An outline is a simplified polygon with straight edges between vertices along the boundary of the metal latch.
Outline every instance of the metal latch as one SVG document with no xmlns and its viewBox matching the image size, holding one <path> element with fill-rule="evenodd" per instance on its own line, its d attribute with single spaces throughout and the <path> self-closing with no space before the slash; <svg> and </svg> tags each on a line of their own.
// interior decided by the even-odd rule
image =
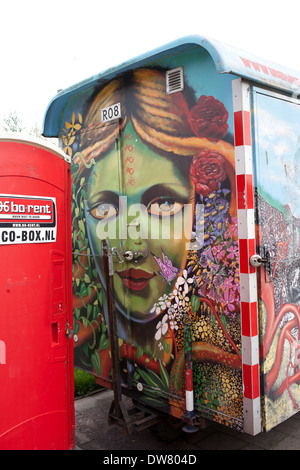
<svg viewBox="0 0 300 470">
<path fill-rule="evenodd" d="M 129 261 L 133 260 L 134 255 L 132 251 L 126 251 L 123 255 L 126 260 Z"/>
<path fill-rule="evenodd" d="M 264 255 L 263 257 L 257 254 L 253 255 L 250 259 L 250 263 L 253 267 L 258 268 L 264 264 L 266 277 L 266 282 L 271 282 L 273 279 L 273 274 L 272 269 L 273 271 L 272 265 L 272 261 L 270 253 L 267 248 L 268 247 L 263 247 L 263 251 Z"/>
<path fill-rule="evenodd" d="M 116 247 L 111 247 L 110 243 L 108 240 L 104 239 L 101 243 L 102 243 L 102 257 L 107 256 L 108 262 L 108 267 L 109 275 L 113 277 L 114 272 L 113 265 L 113 256 L 117 256 L 119 263 L 123 263 L 124 260 L 123 260 L 122 256 Z"/>
<path fill-rule="evenodd" d="M 119 262 L 119 263 L 123 263 L 123 259 L 121 254 L 117 248 L 116 247 L 112 247 L 112 255 L 114 255 L 118 258 Z"/>
<path fill-rule="evenodd" d="M 66 329 L 65 334 L 67 338 L 67 339 L 71 339 L 73 335 L 73 331 L 68 323 L 66 325 Z"/>
<path fill-rule="evenodd" d="M 250 264 L 255 267 L 259 267 L 263 264 L 267 264 L 268 263 L 268 259 L 266 258 L 262 258 L 260 255 L 256 254 L 250 258 Z"/>
</svg>

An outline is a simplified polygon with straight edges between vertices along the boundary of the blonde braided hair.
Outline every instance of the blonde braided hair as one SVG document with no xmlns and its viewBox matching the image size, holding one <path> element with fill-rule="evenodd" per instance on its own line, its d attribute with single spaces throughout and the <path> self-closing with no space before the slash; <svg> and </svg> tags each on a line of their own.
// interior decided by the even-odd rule
<svg viewBox="0 0 300 470">
<path fill-rule="evenodd" d="M 130 120 L 137 134 L 145 143 L 158 151 L 169 153 L 184 157 L 192 157 L 204 149 L 217 152 L 224 157 L 225 170 L 230 180 L 231 188 L 231 197 L 230 212 L 234 216 L 236 191 L 235 184 L 235 155 L 233 145 L 223 140 L 212 141 L 208 139 L 195 136 L 190 127 L 188 120 L 189 110 L 187 102 L 182 92 L 167 95 L 165 89 L 165 73 L 159 70 L 142 68 L 132 71 L 130 79 L 130 88 L 127 84 L 128 74 L 113 80 L 98 93 L 93 100 L 85 117 L 84 126 L 80 145 L 81 149 L 81 155 L 76 154 L 74 160 L 79 166 L 78 175 L 94 160 L 101 156 L 112 147 Z M 102 123 L 100 113 L 103 108 L 113 105 L 117 102 L 121 103 L 122 120 L 115 122 Z"/>
</svg>

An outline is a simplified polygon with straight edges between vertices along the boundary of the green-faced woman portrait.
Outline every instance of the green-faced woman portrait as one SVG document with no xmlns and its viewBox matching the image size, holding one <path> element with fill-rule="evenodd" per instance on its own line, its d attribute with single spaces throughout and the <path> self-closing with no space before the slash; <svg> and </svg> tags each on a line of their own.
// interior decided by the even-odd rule
<svg viewBox="0 0 300 470">
<path fill-rule="evenodd" d="M 193 338 L 202 349 L 225 364 L 234 357 L 234 368 L 239 368 L 241 358 L 236 359 L 240 337 L 239 331 L 237 230 L 235 197 L 234 150 L 228 130 L 228 113 L 224 105 L 212 96 L 196 97 L 192 88 L 186 86 L 184 92 L 166 94 L 165 71 L 158 69 L 135 69 L 95 89 L 79 114 L 73 113 L 71 122 L 66 123 L 65 143 L 72 156 L 73 180 L 73 247 L 74 255 L 73 272 L 75 335 L 75 353 L 78 361 L 88 366 L 104 380 L 110 380 L 111 362 L 109 350 L 109 328 L 105 293 L 106 283 L 102 268 L 101 239 L 108 238 L 110 245 L 121 255 L 113 257 L 113 283 L 121 363 L 125 382 L 129 376 L 134 380 L 143 377 L 144 367 L 168 378 L 175 364 L 179 364 L 183 349 L 183 320 L 188 317 L 199 318 Z M 122 116 L 103 123 L 100 111 L 117 104 Z M 226 328 L 220 336 L 219 330 L 226 322 Z M 169 377 L 165 385 L 170 386 Z"/>
</svg>

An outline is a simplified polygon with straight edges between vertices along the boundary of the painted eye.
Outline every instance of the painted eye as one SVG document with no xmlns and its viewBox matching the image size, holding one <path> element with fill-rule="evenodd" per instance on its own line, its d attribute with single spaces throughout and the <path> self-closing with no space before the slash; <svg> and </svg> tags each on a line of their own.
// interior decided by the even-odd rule
<svg viewBox="0 0 300 470">
<path fill-rule="evenodd" d="M 155 201 L 151 203 L 148 207 L 148 213 L 153 214 L 151 215 L 166 216 L 172 216 L 180 212 L 183 208 L 183 204 L 179 202 L 173 200 L 167 199 L 163 200 L 163 199 L 158 200 L 160 201 Z"/>
<path fill-rule="evenodd" d="M 100 204 L 96 206 L 90 210 L 90 214 L 95 218 L 99 220 L 103 220 L 104 218 L 108 218 L 117 216 L 118 212 L 117 208 L 112 204 L 104 203 L 100 203 Z"/>
</svg>

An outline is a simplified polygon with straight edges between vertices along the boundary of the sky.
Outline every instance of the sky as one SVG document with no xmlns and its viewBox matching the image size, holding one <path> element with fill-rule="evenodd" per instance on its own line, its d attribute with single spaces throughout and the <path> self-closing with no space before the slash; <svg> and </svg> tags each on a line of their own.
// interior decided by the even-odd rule
<svg viewBox="0 0 300 470">
<path fill-rule="evenodd" d="M 45 2 L 38 0 L 0 0 L 0 39 L 1 43 L 0 102 L 0 125 L 11 112 L 16 113 L 28 129 L 37 126 L 42 129 L 43 120 L 48 104 L 58 91 L 154 49 L 187 35 L 197 35 L 215 39 L 282 66 L 300 72 L 299 33 L 300 0 L 292 0 L 288 2 L 264 0 L 210 0 L 153 0 L 149 1 L 127 0 L 82 0 L 78 1 L 52 0 Z"/>
</svg>

